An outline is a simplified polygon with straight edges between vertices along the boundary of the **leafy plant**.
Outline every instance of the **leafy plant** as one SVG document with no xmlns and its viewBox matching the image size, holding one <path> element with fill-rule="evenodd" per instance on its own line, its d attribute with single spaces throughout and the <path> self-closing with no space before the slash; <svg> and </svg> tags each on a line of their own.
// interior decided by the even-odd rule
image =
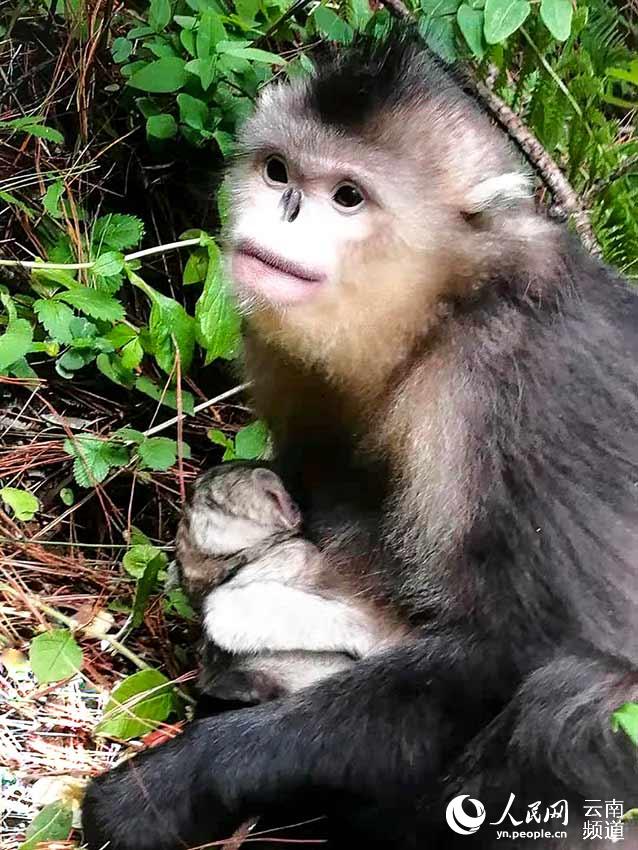
<svg viewBox="0 0 638 850">
<path fill-rule="evenodd" d="M 33 519 L 40 506 L 39 500 L 34 495 L 23 489 L 6 486 L 0 490 L 0 497 L 4 503 L 8 505 L 12 510 L 16 519 L 23 521 L 27 521 Z"/>
<path fill-rule="evenodd" d="M 178 707 L 177 698 L 169 680 L 158 671 L 150 668 L 133 674 L 122 681 L 113 691 L 105 708 L 103 717 L 95 728 L 95 734 L 114 737 L 126 740 L 137 737 L 155 729 L 160 723 L 168 718 Z"/>
<path fill-rule="evenodd" d="M 30 664 L 38 682 L 44 684 L 61 680 L 75 675 L 81 669 L 83 658 L 83 654 L 69 629 L 53 629 L 35 637 L 32 642 L 29 653 Z"/>
</svg>

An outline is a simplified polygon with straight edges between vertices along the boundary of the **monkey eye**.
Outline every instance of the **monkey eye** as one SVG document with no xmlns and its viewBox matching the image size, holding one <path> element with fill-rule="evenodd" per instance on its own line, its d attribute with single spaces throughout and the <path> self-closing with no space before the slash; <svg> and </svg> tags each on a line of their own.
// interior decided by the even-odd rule
<svg viewBox="0 0 638 850">
<path fill-rule="evenodd" d="M 362 205 L 365 199 L 362 192 L 353 183 L 341 183 L 335 190 L 332 196 L 333 202 L 338 206 L 348 210 L 354 210 Z"/>
<path fill-rule="evenodd" d="M 272 184 L 288 184 L 288 172 L 286 163 L 280 156 L 273 155 L 266 160 L 264 168 L 264 174 L 266 181 Z"/>
</svg>

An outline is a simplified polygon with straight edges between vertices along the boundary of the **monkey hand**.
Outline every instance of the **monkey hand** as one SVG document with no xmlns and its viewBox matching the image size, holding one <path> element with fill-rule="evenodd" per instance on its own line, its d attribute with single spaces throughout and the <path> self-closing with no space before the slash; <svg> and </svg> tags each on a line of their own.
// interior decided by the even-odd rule
<svg viewBox="0 0 638 850">
<path fill-rule="evenodd" d="M 183 733 L 171 741 L 146 751 L 96 778 L 90 783 L 84 800 L 82 822 L 85 842 L 91 850 L 177 850 L 200 845 L 212 840 L 228 839 L 239 825 L 244 814 L 233 800 L 233 789 L 224 766 L 232 756 L 232 751 L 223 743 L 229 738 L 225 731 L 236 728 L 227 715 L 222 722 L 217 717 L 193 722 Z"/>
</svg>

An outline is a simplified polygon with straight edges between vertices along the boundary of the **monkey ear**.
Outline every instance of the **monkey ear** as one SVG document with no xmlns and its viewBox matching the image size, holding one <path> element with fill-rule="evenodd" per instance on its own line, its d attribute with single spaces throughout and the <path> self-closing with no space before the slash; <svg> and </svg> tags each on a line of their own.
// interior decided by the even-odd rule
<svg viewBox="0 0 638 850">
<path fill-rule="evenodd" d="M 487 178 L 478 183 L 469 193 L 463 212 L 468 216 L 476 214 L 492 209 L 504 209 L 515 205 L 517 201 L 531 197 L 533 195 L 530 175 L 520 172 L 511 172 Z"/>
<path fill-rule="evenodd" d="M 273 503 L 283 526 L 288 529 L 296 529 L 301 523 L 301 514 L 297 505 L 288 493 L 279 477 L 269 469 L 263 468 L 258 468 L 253 471 L 253 478 L 266 497 Z"/>
</svg>

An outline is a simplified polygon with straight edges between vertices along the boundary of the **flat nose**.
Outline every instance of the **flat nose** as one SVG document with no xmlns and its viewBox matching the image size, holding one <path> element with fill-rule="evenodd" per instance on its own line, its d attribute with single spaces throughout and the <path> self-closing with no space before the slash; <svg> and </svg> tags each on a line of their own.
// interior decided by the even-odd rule
<svg viewBox="0 0 638 850">
<path fill-rule="evenodd" d="M 284 191 L 281 197 L 280 205 L 283 211 L 283 220 L 289 222 L 293 222 L 297 217 L 299 213 L 303 197 L 301 190 L 291 186 Z"/>
</svg>

